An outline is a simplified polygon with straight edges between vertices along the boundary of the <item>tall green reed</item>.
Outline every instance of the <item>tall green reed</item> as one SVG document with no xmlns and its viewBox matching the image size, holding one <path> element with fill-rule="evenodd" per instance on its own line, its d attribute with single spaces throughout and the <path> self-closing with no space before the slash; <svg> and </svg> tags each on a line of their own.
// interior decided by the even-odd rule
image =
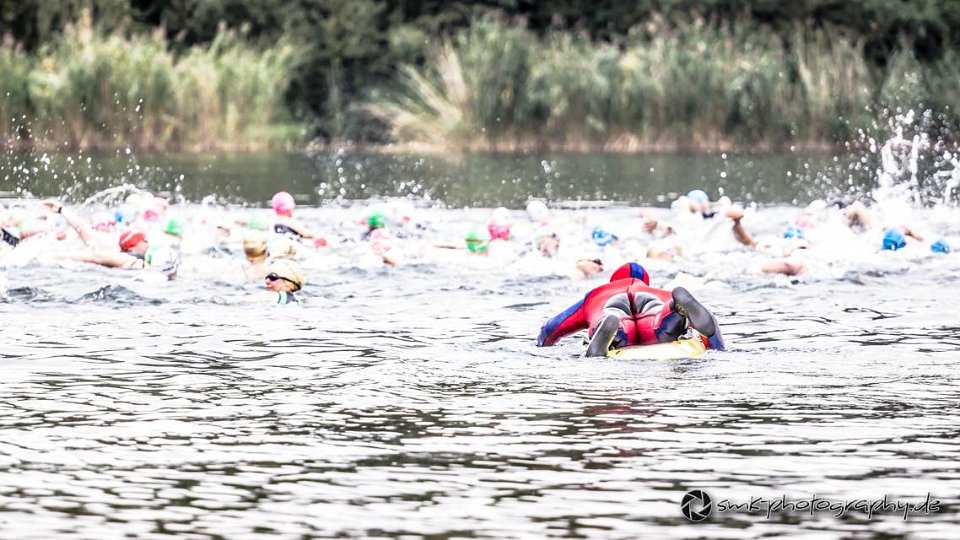
<svg viewBox="0 0 960 540">
<path fill-rule="evenodd" d="M 5 75 L 0 83 L 0 111 L 6 116 L 28 117 L 31 128 L 30 139 L 21 139 L 18 144 L 49 148 L 82 148 L 95 149 L 132 148 L 156 150 L 252 149 L 287 146 L 302 139 L 302 127 L 290 121 L 283 97 L 297 60 L 294 48 L 284 41 L 264 50 L 255 49 L 236 33 L 223 29 L 210 46 L 189 48 L 181 57 L 170 51 L 162 34 L 143 35 L 103 34 L 95 29 L 87 12 L 76 23 L 69 25 L 59 39 L 42 48 L 35 57 L 26 57 L 9 48 L 0 49 L 0 63 Z M 10 126 L 4 123 L 4 137 L 10 140 Z"/>
<path fill-rule="evenodd" d="M 943 96 L 939 101 L 956 103 L 957 55 L 950 54 L 934 66 L 898 67 L 896 58 L 889 74 L 871 71 L 861 44 L 832 29 L 799 28 L 786 37 L 747 21 L 718 24 L 698 19 L 682 24 L 668 24 L 656 18 L 615 43 L 595 42 L 573 32 L 555 32 L 539 37 L 518 26 L 485 17 L 447 41 L 442 51 L 435 51 L 424 68 L 403 67 L 398 78 L 402 91 L 392 95 L 376 94 L 367 108 L 390 123 L 399 142 L 423 142 L 477 149 L 516 149 L 542 147 L 559 149 L 654 150 L 725 148 L 776 149 L 796 145 L 823 147 L 850 138 L 856 129 L 873 121 L 872 105 L 916 94 L 920 82 L 927 95 Z"/>
</svg>

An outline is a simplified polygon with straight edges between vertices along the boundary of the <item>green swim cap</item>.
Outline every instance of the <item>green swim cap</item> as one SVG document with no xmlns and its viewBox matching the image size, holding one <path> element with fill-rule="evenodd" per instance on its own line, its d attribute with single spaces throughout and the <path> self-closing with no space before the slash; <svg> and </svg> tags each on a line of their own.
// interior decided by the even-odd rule
<svg viewBox="0 0 960 540">
<path fill-rule="evenodd" d="M 481 253 L 486 252 L 489 246 L 488 236 L 478 229 L 474 228 L 469 231 L 465 236 L 466 246 L 469 251 L 475 253 Z"/>
<path fill-rule="evenodd" d="M 266 222 L 261 220 L 257 214 L 250 214 L 246 222 L 246 226 L 251 229 L 265 231 L 269 229 L 269 224 Z"/>
<path fill-rule="evenodd" d="M 171 218 L 167 221 L 165 229 L 165 233 L 182 239 L 183 233 L 183 228 L 182 224 L 177 218 Z"/>
<path fill-rule="evenodd" d="M 368 215 L 366 222 L 369 228 L 372 229 L 384 228 L 386 224 L 386 220 L 384 214 L 378 211 L 374 211 Z"/>
</svg>

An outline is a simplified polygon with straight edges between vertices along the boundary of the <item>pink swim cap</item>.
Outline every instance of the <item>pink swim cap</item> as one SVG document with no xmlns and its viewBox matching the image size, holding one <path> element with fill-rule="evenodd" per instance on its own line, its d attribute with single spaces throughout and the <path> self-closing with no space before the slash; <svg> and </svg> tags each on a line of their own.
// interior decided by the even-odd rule
<svg viewBox="0 0 960 540">
<path fill-rule="evenodd" d="M 510 235 L 510 226 L 506 224 L 494 222 L 490 222 L 487 227 L 491 240 L 497 239 L 508 240 Z"/>
<path fill-rule="evenodd" d="M 282 191 L 275 194 L 272 199 L 271 202 L 272 207 L 277 214 L 288 214 L 292 212 L 296 206 L 293 196 L 287 192 Z"/>
<path fill-rule="evenodd" d="M 116 223 L 115 215 L 105 212 L 100 212 L 95 214 L 91 219 L 91 225 L 95 231 L 106 232 L 113 228 Z"/>
</svg>

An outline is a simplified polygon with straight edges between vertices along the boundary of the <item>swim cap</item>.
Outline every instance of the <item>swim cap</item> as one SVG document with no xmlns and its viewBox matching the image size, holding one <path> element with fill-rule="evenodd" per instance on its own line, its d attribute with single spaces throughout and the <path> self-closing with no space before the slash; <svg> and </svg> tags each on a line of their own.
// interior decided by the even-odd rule
<svg viewBox="0 0 960 540">
<path fill-rule="evenodd" d="M 510 236 L 510 225 L 504 223 L 490 222 L 487 227 L 488 234 L 492 240 L 499 239 L 504 240 L 508 240 Z"/>
<path fill-rule="evenodd" d="M 182 239 L 183 233 L 183 227 L 180 221 L 176 218 L 172 218 L 167 221 L 165 229 L 165 233 Z"/>
<path fill-rule="evenodd" d="M 889 228 L 886 232 L 883 238 L 882 245 L 883 250 L 890 250 L 895 251 L 906 246 L 906 241 L 905 237 L 901 231 L 894 228 Z"/>
<path fill-rule="evenodd" d="M 386 220 L 384 214 L 379 211 L 372 211 L 368 216 L 366 221 L 368 228 L 373 229 L 379 229 L 384 228 L 386 224 Z"/>
<path fill-rule="evenodd" d="M 484 235 L 478 228 L 473 228 L 464 237 L 468 251 L 475 253 L 482 253 L 488 250 L 489 244 L 487 235 Z"/>
<path fill-rule="evenodd" d="M 158 197 L 151 197 L 146 202 L 146 207 L 143 211 L 143 218 L 148 221 L 152 221 L 158 219 L 168 209 L 169 204 L 165 199 Z"/>
<path fill-rule="evenodd" d="M 296 206 L 293 196 L 287 192 L 281 191 L 274 195 L 271 201 L 271 206 L 277 214 L 288 214 L 292 212 Z"/>
<path fill-rule="evenodd" d="M 267 250 L 267 243 L 265 235 L 259 231 L 248 231 L 243 238 L 243 247 L 245 255 L 251 258 L 256 257 L 260 257 L 266 254 Z"/>
<path fill-rule="evenodd" d="M 122 251 L 126 252 L 134 248 L 137 244 L 146 239 L 145 235 L 142 231 L 136 230 L 127 230 L 122 233 L 119 238 L 119 246 Z"/>
<path fill-rule="evenodd" d="M 274 273 L 295 285 L 294 292 L 300 290 L 305 283 L 303 272 L 299 264 L 291 259 L 285 258 L 273 260 L 268 267 L 268 273 Z"/>
<path fill-rule="evenodd" d="M 941 239 L 934 242 L 930 247 L 932 252 L 937 253 L 947 254 L 951 253 L 952 249 L 947 243 Z"/>
<path fill-rule="evenodd" d="M 475 242 L 484 241 L 488 239 L 488 237 L 482 233 L 480 229 L 476 228 L 473 228 L 468 231 L 464 237 L 464 240 L 468 242 Z"/>
<path fill-rule="evenodd" d="M 591 239 L 598 247 L 605 247 L 618 239 L 617 236 L 604 230 L 598 226 L 593 228 L 591 235 Z"/>
<path fill-rule="evenodd" d="M 134 221 L 139 217 L 139 212 L 132 206 L 128 204 L 123 204 L 115 212 L 115 219 L 116 223 L 129 223 Z"/>
<path fill-rule="evenodd" d="M 102 232 L 108 231 L 116 224 L 116 217 L 106 212 L 100 212 L 91 217 L 91 225 L 94 230 Z"/>
<path fill-rule="evenodd" d="M 509 210 L 504 207 L 497 207 L 493 212 L 489 221 L 493 223 L 498 223 L 505 224 L 510 222 L 509 215 Z"/>
<path fill-rule="evenodd" d="M 266 221 L 262 220 L 258 214 L 253 213 L 248 216 L 248 218 L 246 221 L 246 227 L 252 229 L 261 231 L 265 231 L 269 229 L 269 225 Z"/>
<path fill-rule="evenodd" d="M 686 195 L 687 198 L 699 204 L 703 204 L 709 202 L 709 197 L 705 191 L 699 189 L 695 189 L 688 192 Z"/>
<path fill-rule="evenodd" d="M 630 262 L 622 265 L 612 273 L 610 280 L 611 282 L 623 279 L 639 279 L 649 286 L 650 277 L 648 272 L 637 262 Z"/>
<path fill-rule="evenodd" d="M 528 203 L 526 207 L 526 212 L 530 221 L 540 221 L 547 217 L 549 211 L 547 206 L 544 202 L 537 200 L 533 200 Z"/>
<path fill-rule="evenodd" d="M 801 239 L 805 239 L 803 228 L 796 226 L 791 225 L 787 227 L 784 231 L 782 235 L 784 239 L 794 239 L 792 238 Z"/>
<path fill-rule="evenodd" d="M 799 215 L 795 218 L 794 224 L 801 229 L 812 228 L 816 225 L 814 224 L 813 218 L 808 212 L 804 212 Z"/>
<path fill-rule="evenodd" d="M 294 241 L 287 237 L 279 237 L 269 243 L 267 250 L 268 256 L 272 259 L 282 259 L 280 258 L 293 259 L 297 257 L 297 245 Z"/>
<path fill-rule="evenodd" d="M 159 271 L 168 277 L 176 274 L 179 268 L 180 260 L 180 256 L 178 252 L 171 248 L 163 246 L 154 246 L 149 249 L 145 256 L 145 261 L 150 267 Z"/>
<path fill-rule="evenodd" d="M 813 212 L 819 212 L 825 210 L 827 207 L 827 202 L 821 199 L 815 199 L 808 204 L 807 209 Z"/>
</svg>

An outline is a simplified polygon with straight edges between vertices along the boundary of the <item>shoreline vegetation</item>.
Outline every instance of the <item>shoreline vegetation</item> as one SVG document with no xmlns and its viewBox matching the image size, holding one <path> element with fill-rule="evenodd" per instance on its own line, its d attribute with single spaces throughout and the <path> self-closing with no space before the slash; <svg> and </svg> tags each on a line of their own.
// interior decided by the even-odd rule
<svg viewBox="0 0 960 540">
<path fill-rule="evenodd" d="M 305 91 L 300 78 L 311 62 L 309 47 L 284 33 L 274 40 L 252 35 L 249 28 L 229 29 L 222 22 L 209 40 L 178 47 L 160 28 L 136 32 L 121 24 L 109 30 L 95 24 L 88 8 L 54 37 L 28 51 L 6 36 L 0 52 L 0 133 L 5 150 L 124 150 L 174 152 L 349 149 L 392 153 L 531 152 L 680 153 L 726 151 L 761 153 L 796 151 L 831 152 L 881 127 L 900 110 L 933 111 L 936 123 L 947 130 L 960 124 L 960 53 L 949 47 L 936 57 L 922 61 L 904 40 L 880 66 L 870 60 L 864 40 L 843 29 L 797 23 L 784 32 L 741 16 L 724 23 L 697 17 L 671 22 L 656 14 L 623 34 L 600 40 L 573 28 L 533 32 L 524 22 L 489 13 L 478 15 L 466 25 L 422 40 L 420 54 L 397 55 L 379 78 L 369 78 L 349 100 L 342 93 L 350 55 L 331 56 L 323 87 Z M 324 107 L 336 106 L 336 115 L 321 118 L 290 98 L 294 95 L 324 95 Z"/>
</svg>

